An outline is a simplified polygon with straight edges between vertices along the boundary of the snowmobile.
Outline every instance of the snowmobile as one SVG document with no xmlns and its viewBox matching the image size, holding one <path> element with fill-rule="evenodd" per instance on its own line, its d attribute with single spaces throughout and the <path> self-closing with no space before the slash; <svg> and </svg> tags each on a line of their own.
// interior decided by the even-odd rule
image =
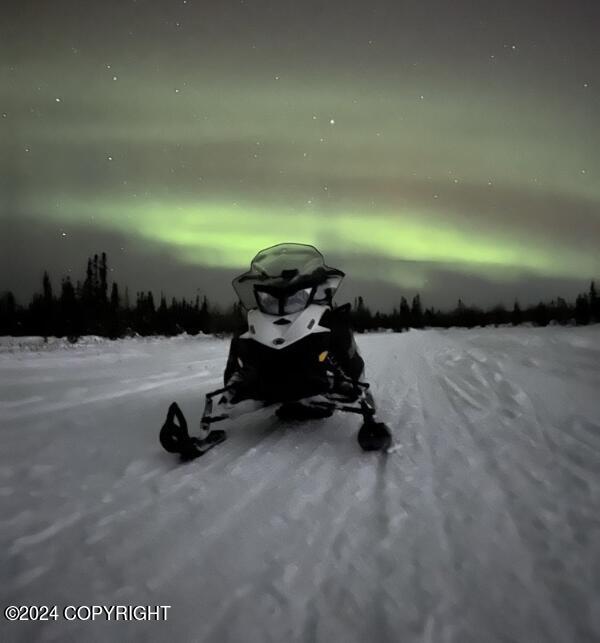
<svg viewBox="0 0 600 643">
<path fill-rule="evenodd" d="M 250 270 L 233 280 L 233 287 L 247 313 L 247 330 L 232 339 L 224 375 L 224 386 L 206 395 L 205 407 L 200 423 L 201 437 L 189 436 L 186 420 L 177 403 L 171 403 L 160 435 L 160 442 L 167 451 L 180 454 L 183 460 L 195 459 L 226 439 L 225 431 L 212 428 L 213 424 L 265 406 L 277 405 L 276 416 L 283 421 L 305 420 L 330 417 L 335 411 L 358 414 L 364 419 L 358 434 L 358 442 L 364 451 L 387 450 L 392 442 L 388 426 L 376 419 L 375 404 L 367 383 L 362 381 L 364 362 L 357 349 L 350 323 L 350 305 L 334 306 L 333 297 L 344 276 L 343 271 L 327 266 L 321 253 L 313 246 L 294 243 L 282 243 L 263 250 L 252 260 Z"/>
</svg>

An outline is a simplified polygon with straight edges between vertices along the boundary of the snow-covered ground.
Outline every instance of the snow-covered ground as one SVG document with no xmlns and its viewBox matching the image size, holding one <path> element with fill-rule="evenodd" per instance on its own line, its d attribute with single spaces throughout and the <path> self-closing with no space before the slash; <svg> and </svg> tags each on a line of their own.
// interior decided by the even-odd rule
<svg viewBox="0 0 600 643">
<path fill-rule="evenodd" d="M 519 328 L 408 332 L 358 337 L 382 417 L 392 426 L 395 444 L 387 455 L 361 453 L 355 441 L 359 418 L 338 416 L 308 424 L 279 424 L 268 409 L 228 426 L 229 440 L 195 462 L 183 465 L 160 448 L 157 437 L 168 403 L 176 398 L 194 426 L 202 410 L 203 393 L 220 385 L 228 342 L 205 337 L 104 342 L 90 340 L 79 346 L 27 343 L 28 350 L 4 343 L 0 355 L 0 464 L 2 605 L 172 605 L 167 622 L 1 622 L 2 641 L 77 641 L 344 642 L 580 642 L 600 639 L 600 326 L 581 328 Z"/>
</svg>

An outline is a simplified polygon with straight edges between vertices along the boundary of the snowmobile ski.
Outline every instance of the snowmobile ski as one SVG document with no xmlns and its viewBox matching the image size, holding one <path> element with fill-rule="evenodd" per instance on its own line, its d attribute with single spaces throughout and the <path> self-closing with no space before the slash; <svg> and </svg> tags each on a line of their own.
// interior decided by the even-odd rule
<svg viewBox="0 0 600 643">
<path fill-rule="evenodd" d="M 186 461 L 195 459 L 201 456 L 214 447 L 226 440 L 226 432 L 223 430 L 213 430 L 203 439 L 192 437 L 181 452 L 180 454 L 182 460 Z"/>
<path fill-rule="evenodd" d="M 191 437 L 188 431 L 186 419 L 177 403 L 173 402 L 169 407 L 166 420 L 161 429 L 159 437 L 161 444 L 167 452 L 180 454 L 182 460 L 191 460 L 199 457 L 226 439 L 226 435 L 225 431 L 219 430 L 212 430 L 203 438 Z"/>
</svg>

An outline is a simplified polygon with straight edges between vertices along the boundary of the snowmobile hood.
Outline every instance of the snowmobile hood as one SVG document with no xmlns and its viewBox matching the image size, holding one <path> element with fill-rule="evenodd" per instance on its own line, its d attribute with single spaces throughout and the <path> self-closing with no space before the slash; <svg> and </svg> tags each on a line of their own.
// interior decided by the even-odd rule
<svg viewBox="0 0 600 643">
<path fill-rule="evenodd" d="M 249 310 L 258 307 L 255 287 L 292 292 L 305 288 L 315 288 L 312 300 L 317 303 L 329 303 L 345 275 L 341 270 L 327 266 L 321 253 L 311 245 L 294 243 L 284 243 L 270 247 L 259 252 L 252 261 L 250 270 L 233 280 L 233 286 L 243 306 Z"/>
</svg>

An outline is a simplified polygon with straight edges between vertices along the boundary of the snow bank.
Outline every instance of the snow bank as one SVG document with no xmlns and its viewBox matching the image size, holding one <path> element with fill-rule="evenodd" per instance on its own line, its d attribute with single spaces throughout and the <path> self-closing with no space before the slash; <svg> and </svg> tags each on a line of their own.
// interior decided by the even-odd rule
<svg viewBox="0 0 600 643">
<path fill-rule="evenodd" d="M 0 336 L 0 353 L 9 353 L 21 351 L 28 351 L 33 352 L 80 349 L 88 347 L 96 347 L 103 344 L 114 345 L 125 344 L 136 342 L 150 344 L 158 342 L 179 342 L 191 340 L 195 341 L 213 337 L 202 333 L 193 336 L 185 332 L 172 337 L 156 336 L 150 336 L 144 337 L 140 335 L 112 340 L 105 337 L 94 335 L 88 335 L 82 336 L 73 341 L 66 338 L 33 336 L 16 337 L 12 336 Z"/>
</svg>

